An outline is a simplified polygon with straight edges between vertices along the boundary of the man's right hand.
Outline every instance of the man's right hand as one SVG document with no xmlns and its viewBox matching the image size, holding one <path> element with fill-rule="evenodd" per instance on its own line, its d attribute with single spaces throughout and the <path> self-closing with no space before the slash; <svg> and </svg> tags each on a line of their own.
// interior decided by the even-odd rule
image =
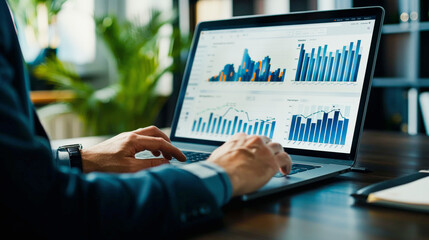
<svg viewBox="0 0 429 240">
<path fill-rule="evenodd" d="M 224 144 L 213 152 L 207 161 L 211 162 L 220 166 L 225 170 L 229 177 L 233 188 L 233 196 L 237 196 L 255 191 L 267 183 L 279 169 L 284 174 L 290 173 L 292 162 L 290 156 L 285 152 L 280 144 L 271 142 L 269 138 L 262 136 L 249 136 L 243 133 L 239 133 L 234 136 Z"/>
</svg>

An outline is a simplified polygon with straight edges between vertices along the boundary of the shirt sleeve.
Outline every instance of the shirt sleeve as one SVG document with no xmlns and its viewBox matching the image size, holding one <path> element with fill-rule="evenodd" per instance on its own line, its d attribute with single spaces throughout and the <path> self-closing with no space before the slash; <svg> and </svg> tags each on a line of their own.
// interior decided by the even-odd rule
<svg viewBox="0 0 429 240">
<path fill-rule="evenodd" d="M 231 199 L 232 195 L 232 185 L 228 175 L 223 168 L 213 163 L 207 162 L 206 161 L 197 163 L 185 165 L 185 166 L 181 168 L 191 173 L 201 179 L 205 187 L 206 187 L 216 200 L 217 205 L 220 207 L 227 203 Z M 64 151 L 60 151 L 57 149 L 52 149 L 53 156 L 58 168 L 59 167 L 70 169 L 71 167 L 70 162 L 70 158 L 68 153 Z"/>
<path fill-rule="evenodd" d="M 206 161 L 197 163 L 185 165 L 185 166 L 181 168 L 187 171 L 191 173 L 201 179 L 205 187 L 206 187 L 216 200 L 217 205 L 220 207 L 227 203 L 231 199 L 232 195 L 232 185 L 228 175 L 223 168 L 213 163 L 207 162 Z M 64 151 L 60 151 L 57 149 L 52 149 L 54 160 L 58 167 L 68 168 L 67 169 L 71 168 L 70 162 L 70 158 L 68 153 Z"/>
<path fill-rule="evenodd" d="M 227 203 L 231 199 L 232 195 L 232 185 L 229 177 L 223 168 L 213 163 L 204 161 L 200 162 L 183 166 L 182 169 L 183 169 L 195 175 L 200 178 L 205 186 L 214 197 L 219 207 Z"/>
</svg>

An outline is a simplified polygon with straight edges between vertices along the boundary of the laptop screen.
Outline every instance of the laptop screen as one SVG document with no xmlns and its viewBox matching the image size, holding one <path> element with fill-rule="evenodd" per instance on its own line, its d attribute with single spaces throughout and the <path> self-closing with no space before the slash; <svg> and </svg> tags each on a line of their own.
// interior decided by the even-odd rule
<svg viewBox="0 0 429 240">
<path fill-rule="evenodd" d="M 301 22 L 291 24 L 270 26 L 218 29 L 202 29 L 197 40 L 197 44 L 187 83 L 182 105 L 179 111 L 174 136 L 179 138 L 225 142 L 235 133 L 242 132 L 253 135 L 264 135 L 290 149 L 301 149 L 350 154 L 362 94 L 369 53 L 375 25 L 375 17 L 357 18 L 343 18 Z"/>
</svg>

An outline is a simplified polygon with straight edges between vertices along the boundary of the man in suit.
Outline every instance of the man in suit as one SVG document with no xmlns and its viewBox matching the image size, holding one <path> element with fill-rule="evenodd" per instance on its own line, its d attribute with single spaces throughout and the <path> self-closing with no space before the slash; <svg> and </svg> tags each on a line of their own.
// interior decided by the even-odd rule
<svg viewBox="0 0 429 240">
<path fill-rule="evenodd" d="M 11 16 L 5 0 L 0 0 L 0 162 L 1 166 L 0 183 L 2 194 L 0 201 L 2 221 L 2 235 L 7 236 L 7 232 L 12 232 L 15 236 L 28 233 L 36 237 L 64 239 L 101 238 L 110 238 L 115 239 L 127 237 L 158 238 L 176 236 L 221 218 L 221 208 L 231 197 L 254 191 L 265 184 L 279 169 L 286 174 L 290 171 L 291 161 L 279 143 L 271 143 L 267 138 L 242 134 L 235 135 L 232 139 L 216 150 L 207 161 L 179 168 L 166 164 L 152 168 L 147 168 L 167 161 L 173 157 L 185 161 L 185 156 L 169 142 L 169 138 L 154 126 L 124 133 L 88 149 L 77 150 L 70 147 L 63 151 L 52 151 L 46 134 L 41 126 L 29 97 L 27 76 Z M 148 161 L 135 159 L 133 154 L 143 150 L 150 150 L 156 155 L 162 154 L 166 159 Z M 115 175 L 111 172 L 135 172 Z"/>
</svg>

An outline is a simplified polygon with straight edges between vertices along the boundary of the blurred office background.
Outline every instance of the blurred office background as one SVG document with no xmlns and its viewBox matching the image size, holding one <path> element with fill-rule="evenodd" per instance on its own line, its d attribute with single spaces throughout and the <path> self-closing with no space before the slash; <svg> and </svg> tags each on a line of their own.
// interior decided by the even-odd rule
<svg viewBox="0 0 429 240">
<path fill-rule="evenodd" d="M 385 8 L 386 14 L 371 95 L 364 129 L 404 132 L 410 134 L 429 133 L 429 105 L 425 100 L 425 92 L 429 91 L 429 0 L 160 0 L 156 1 L 126 0 L 8 0 L 15 13 L 21 45 L 32 76 L 31 80 L 32 98 L 52 139 L 83 136 L 93 134 L 110 134 L 138 125 L 155 124 L 160 127 L 170 126 L 179 89 L 190 38 L 198 22 L 244 15 L 265 14 L 277 14 L 310 10 L 325 10 L 377 5 Z M 157 67 L 137 71 L 132 74 L 141 74 L 150 81 L 146 84 L 130 83 L 135 91 L 149 94 L 154 97 L 147 99 L 124 98 L 119 82 L 126 84 L 124 75 L 128 65 L 136 61 L 138 66 L 149 62 Z M 156 110 L 149 113 L 141 110 L 140 115 L 147 116 L 149 122 L 139 121 L 140 116 L 127 115 L 127 110 L 138 109 L 147 109 L 148 105 Z M 150 34 L 145 39 L 156 44 L 139 43 L 134 37 L 139 34 Z M 119 126 L 117 116 L 137 120 L 125 126 Z M 92 119 L 91 127 L 84 128 L 85 117 Z M 128 49 L 119 46 L 136 46 L 135 54 Z M 105 128 L 94 126 L 105 123 Z M 135 102 L 146 102 L 146 106 Z M 127 58 L 132 53 L 134 59 Z M 144 53 L 148 48 L 150 54 Z M 81 80 L 84 84 L 77 84 Z"/>
</svg>

